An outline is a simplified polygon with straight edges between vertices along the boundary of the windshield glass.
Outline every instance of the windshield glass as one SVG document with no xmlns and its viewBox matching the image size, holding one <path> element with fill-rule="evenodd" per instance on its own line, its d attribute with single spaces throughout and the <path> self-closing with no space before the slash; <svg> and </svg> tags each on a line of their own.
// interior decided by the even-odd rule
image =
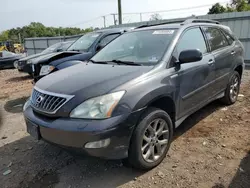
<svg viewBox="0 0 250 188">
<path fill-rule="evenodd" d="M 110 61 L 114 60 L 127 61 L 137 63 L 144 65 L 153 65 L 159 62 L 164 54 L 165 51 L 168 47 L 175 33 L 175 29 L 166 29 L 162 30 L 152 30 L 138 31 L 126 33 L 122 35 L 110 43 L 91 59 L 96 62 L 101 61 Z"/>
<path fill-rule="evenodd" d="M 62 44 L 61 43 L 57 43 L 53 45 L 52 45 L 43 51 L 42 53 L 50 53 L 54 52 L 59 48 L 60 48 Z"/>
<path fill-rule="evenodd" d="M 101 33 L 89 33 L 85 35 L 80 38 L 67 49 L 69 51 L 87 51 L 90 46 L 91 46 Z"/>
<path fill-rule="evenodd" d="M 64 51 L 68 49 L 72 43 L 72 41 L 68 42 L 64 42 L 61 47 L 62 51 Z"/>
</svg>

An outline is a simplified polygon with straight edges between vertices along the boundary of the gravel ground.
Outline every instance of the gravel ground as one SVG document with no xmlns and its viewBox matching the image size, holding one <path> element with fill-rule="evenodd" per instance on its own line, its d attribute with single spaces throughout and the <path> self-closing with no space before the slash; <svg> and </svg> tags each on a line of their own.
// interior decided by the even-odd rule
<svg viewBox="0 0 250 188">
<path fill-rule="evenodd" d="M 245 71 L 243 81 L 241 92 L 238 102 L 234 105 L 226 107 L 221 105 L 219 102 L 214 102 L 200 110 L 185 121 L 176 131 L 174 140 L 171 146 L 168 154 L 163 163 L 151 171 L 145 172 L 138 171 L 124 166 L 120 161 L 108 161 L 82 156 L 78 156 L 67 153 L 61 149 L 41 141 L 36 141 L 27 134 L 22 114 L 22 105 L 29 95 L 33 86 L 29 77 L 14 70 L 0 70 L 0 85 L 1 83 L 0 97 L 0 187 L 5 188 L 9 187 L 18 188 L 22 188 L 26 187 L 37 188 L 53 187 L 58 188 L 93 187 L 101 188 L 120 187 L 124 188 L 133 187 L 195 187 L 201 187 L 222 188 L 226 187 L 235 188 L 250 188 L 250 182 L 250 97 L 250 71 Z"/>
</svg>

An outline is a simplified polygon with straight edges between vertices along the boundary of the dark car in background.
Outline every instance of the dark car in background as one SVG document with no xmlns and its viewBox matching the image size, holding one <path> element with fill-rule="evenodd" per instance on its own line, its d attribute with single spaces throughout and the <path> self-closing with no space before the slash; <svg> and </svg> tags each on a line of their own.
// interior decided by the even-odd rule
<svg viewBox="0 0 250 188">
<path fill-rule="evenodd" d="M 21 72 L 25 72 L 31 75 L 32 75 L 32 67 L 31 65 L 34 60 L 39 57 L 44 57 L 49 54 L 55 53 L 57 52 L 66 51 L 68 48 L 73 42 L 74 41 L 68 41 L 66 42 L 60 42 L 53 45 L 52 45 L 40 53 L 31 55 L 21 59 L 13 65 Z"/>
<path fill-rule="evenodd" d="M 24 114 L 28 132 L 37 139 L 42 139 L 46 141 L 80 151 L 88 155 L 110 159 L 125 159 L 134 167 L 145 170 L 151 169 L 161 163 L 167 153 L 177 127 L 189 116 L 212 101 L 219 99 L 227 105 L 234 104 L 237 100 L 244 68 L 244 49 L 242 44 L 229 29 L 216 21 L 208 20 L 191 19 L 181 23 L 164 24 L 150 27 L 146 27 L 127 32 L 111 42 L 87 62 L 76 65 L 49 75 L 38 81 L 33 89 L 32 96 L 24 105 Z"/>
<path fill-rule="evenodd" d="M 40 57 L 36 59 L 32 62 L 34 72 L 33 73 L 35 82 L 44 76 L 56 71 L 82 62 L 83 61 L 88 60 L 111 41 L 119 36 L 128 30 L 131 30 L 131 28 L 116 28 L 114 29 L 109 29 L 99 30 L 94 32 L 88 33 L 84 35 L 73 43 L 65 52 L 61 52 L 50 54 Z"/>
<path fill-rule="evenodd" d="M 0 51 L 0 69 L 9 68 L 14 68 L 14 63 L 17 63 L 18 60 L 24 57 L 24 54 L 17 54 L 7 51 Z"/>
</svg>

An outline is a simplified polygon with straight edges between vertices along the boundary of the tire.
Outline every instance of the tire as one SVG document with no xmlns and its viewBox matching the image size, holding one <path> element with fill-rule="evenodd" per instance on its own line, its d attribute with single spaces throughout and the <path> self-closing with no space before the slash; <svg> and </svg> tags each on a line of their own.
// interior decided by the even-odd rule
<svg viewBox="0 0 250 188">
<path fill-rule="evenodd" d="M 140 121 L 135 129 L 131 139 L 131 142 L 128 154 L 128 161 L 131 166 L 138 169 L 144 170 L 148 170 L 153 168 L 160 164 L 165 157 L 167 153 L 170 146 L 173 135 L 173 124 L 171 119 L 169 115 L 164 111 L 160 109 L 149 107 L 146 111 L 142 116 Z M 150 154 L 149 158 L 144 156 L 148 156 L 148 152 L 156 154 L 154 155 Z M 163 131 L 160 132 L 160 127 L 163 127 Z M 157 127 L 153 129 L 158 131 L 153 131 L 152 127 Z M 152 132 L 154 136 L 150 137 Z M 147 137 L 147 141 L 143 138 Z"/>
<path fill-rule="evenodd" d="M 230 79 L 226 89 L 225 91 L 225 95 L 221 100 L 224 104 L 229 105 L 230 105 L 234 104 L 237 100 L 240 88 L 241 79 L 239 73 L 236 71 L 234 71 Z M 235 80 L 237 80 L 237 86 L 235 86 Z M 232 93 L 232 89 L 233 89 L 233 95 Z M 234 88 L 232 88 L 233 86 Z"/>
</svg>

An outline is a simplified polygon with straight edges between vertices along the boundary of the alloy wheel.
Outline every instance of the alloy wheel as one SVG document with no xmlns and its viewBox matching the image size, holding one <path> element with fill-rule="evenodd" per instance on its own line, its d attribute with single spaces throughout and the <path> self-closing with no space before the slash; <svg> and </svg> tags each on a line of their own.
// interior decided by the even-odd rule
<svg viewBox="0 0 250 188">
<path fill-rule="evenodd" d="M 239 78 L 236 76 L 234 76 L 231 83 L 230 88 L 230 97 L 232 101 L 235 101 L 237 98 L 239 90 Z"/>
<path fill-rule="evenodd" d="M 143 158 L 145 161 L 151 163 L 157 161 L 163 154 L 168 145 L 169 139 L 169 129 L 167 124 L 165 120 L 160 118 L 153 120 L 147 127 L 144 133 L 142 143 L 141 150 Z"/>
</svg>

